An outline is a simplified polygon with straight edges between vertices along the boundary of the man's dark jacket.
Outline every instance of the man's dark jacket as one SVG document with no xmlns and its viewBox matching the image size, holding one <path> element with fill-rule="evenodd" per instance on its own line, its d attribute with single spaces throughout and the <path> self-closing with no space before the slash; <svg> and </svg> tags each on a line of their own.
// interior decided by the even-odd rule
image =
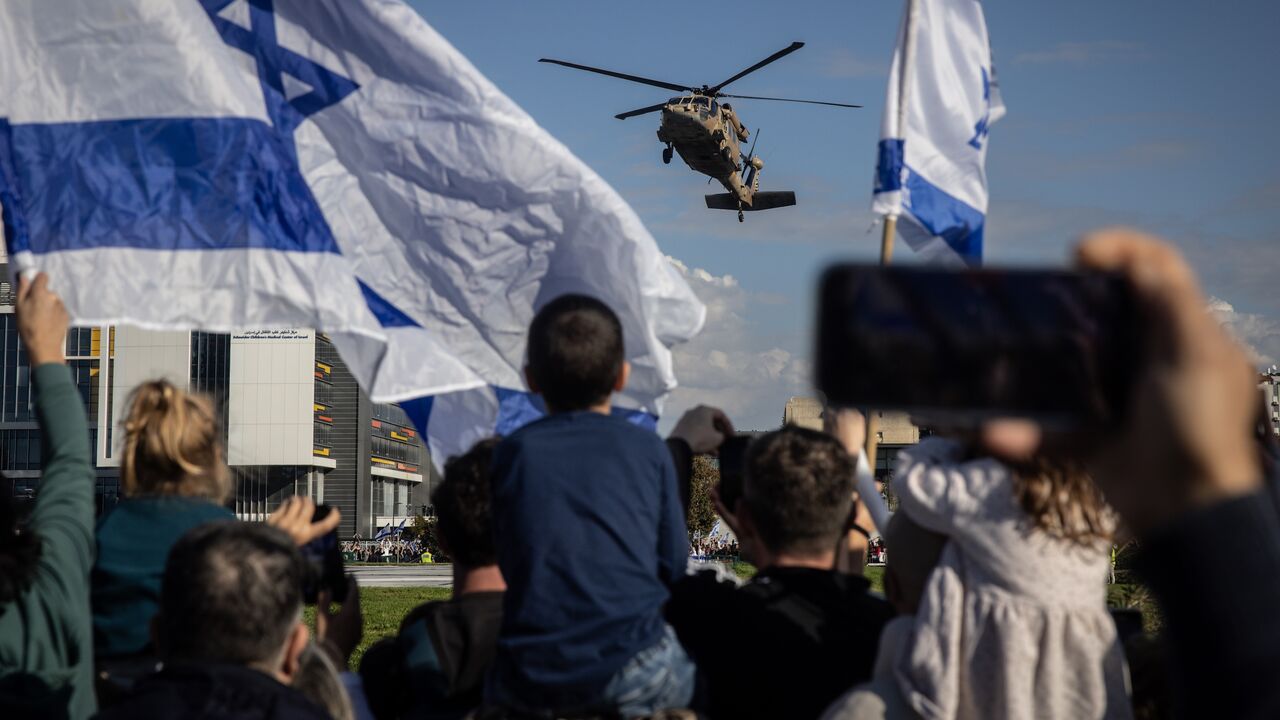
<svg viewBox="0 0 1280 720">
<path fill-rule="evenodd" d="M 869 584 L 864 578 L 811 568 L 773 568 L 762 571 L 741 588 L 720 572 L 706 571 L 693 573 L 675 585 L 666 616 L 698 667 L 707 695 L 706 710 L 712 718 L 787 718 L 799 720 L 818 717 L 830 703 L 855 685 L 870 679 L 882 628 L 893 615 L 890 604 L 869 592 Z"/>
<path fill-rule="evenodd" d="M 163 720 L 320 720 L 328 718 L 328 714 L 295 690 L 262 672 L 244 666 L 211 663 L 187 664 L 171 664 L 160 672 L 140 682 L 129 697 L 95 716 L 100 720 L 130 720 L 136 718 L 151 718 Z"/>
</svg>

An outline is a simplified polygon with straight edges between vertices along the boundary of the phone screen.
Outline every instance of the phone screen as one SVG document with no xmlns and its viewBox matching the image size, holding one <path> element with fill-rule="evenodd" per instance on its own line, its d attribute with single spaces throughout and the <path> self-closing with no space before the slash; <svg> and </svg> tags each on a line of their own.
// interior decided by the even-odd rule
<svg viewBox="0 0 1280 720">
<path fill-rule="evenodd" d="M 818 386 L 834 404 L 972 415 L 1013 415 L 1069 425 L 1114 420 L 1126 401 L 1134 360 L 1134 308 L 1129 284 L 1117 275 L 1058 271 L 955 270 L 936 268 L 838 265 L 825 272 L 820 288 L 816 375 Z"/>
<path fill-rule="evenodd" d="M 345 599 L 347 591 L 347 581 L 336 529 L 302 546 L 300 550 L 306 564 L 303 590 L 304 600 L 307 604 L 316 604 L 320 591 L 328 589 L 333 599 L 339 602 Z M 327 516 L 331 509 L 329 505 L 317 505 L 312 522 L 317 522 Z"/>
</svg>

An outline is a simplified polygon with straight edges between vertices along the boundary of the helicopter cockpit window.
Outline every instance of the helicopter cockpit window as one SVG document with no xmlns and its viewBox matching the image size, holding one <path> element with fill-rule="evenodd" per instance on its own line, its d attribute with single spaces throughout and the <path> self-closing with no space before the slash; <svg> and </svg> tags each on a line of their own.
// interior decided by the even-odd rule
<svg viewBox="0 0 1280 720">
<path fill-rule="evenodd" d="M 717 114 L 719 111 L 719 106 L 716 101 L 712 100 L 710 104 L 710 110 L 712 114 Z"/>
</svg>

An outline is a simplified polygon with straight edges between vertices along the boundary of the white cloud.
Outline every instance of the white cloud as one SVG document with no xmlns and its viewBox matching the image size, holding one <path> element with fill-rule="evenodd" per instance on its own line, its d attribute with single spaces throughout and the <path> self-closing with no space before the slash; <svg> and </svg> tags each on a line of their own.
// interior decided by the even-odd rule
<svg viewBox="0 0 1280 720">
<path fill-rule="evenodd" d="M 1105 62 L 1148 58 L 1149 54 L 1142 46 L 1136 43 L 1117 41 L 1088 41 L 1084 42 L 1062 42 L 1040 50 L 1018 53 L 1013 60 L 1017 64 L 1059 64 L 1090 65 Z"/>
<path fill-rule="evenodd" d="M 1216 297 L 1210 297 L 1208 308 L 1229 332 L 1245 345 L 1258 365 L 1268 365 L 1276 363 L 1280 357 L 1280 323 L 1260 314 L 1244 313 L 1238 312 L 1231 303 Z"/>
<path fill-rule="evenodd" d="M 809 386 L 807 359 L 763 339 L 764 331 L 752 317 L 752 306 L 775 302 L 777 297 L 766 295 L 758 299 L 730 275 L 717 275 L 701 268 L 692 268 L 677 259 L 668 257 L 707 307 L 707 321 L 701 334 L 693 340 L 674 348 L 675 369 L 680 385 L 668 400 L 663 419 L 663 430 L 669 429 L 685 410 L 701 403 L 722 408 L 740 429 L 769 429 L 779 425 L 786 399 L 791 395 L 804 394 Z"/>
<path fill-rule="evenodd" d="M 876 77 L 887 76 L 889 69 L 888 64 L 877 60 L 870 60 L 859 57 L 849 49 L 841 48 L 828 53 L 823 64 L 822 72 L 827 77 L 838 78 Z"/>
</svg>

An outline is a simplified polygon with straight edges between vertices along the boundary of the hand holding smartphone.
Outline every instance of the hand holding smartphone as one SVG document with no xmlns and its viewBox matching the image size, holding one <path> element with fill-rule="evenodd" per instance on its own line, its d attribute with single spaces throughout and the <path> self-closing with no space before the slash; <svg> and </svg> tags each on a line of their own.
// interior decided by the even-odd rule
<svg viewBox="0 0 1280 720">
<path fill-rule="evenodd" d="M 347 598 L 348 584 L 336 528 L 300 547 L 306 565 L 303 591 L 305 604 L 316 604 L 321 592 L 326 590 L 334 601 L 342 602 Z M 313 524 L 322 521 L 333 509 L 327 505 L 321 504 L 316 506 L 312 519 Z"/>
</svg>

